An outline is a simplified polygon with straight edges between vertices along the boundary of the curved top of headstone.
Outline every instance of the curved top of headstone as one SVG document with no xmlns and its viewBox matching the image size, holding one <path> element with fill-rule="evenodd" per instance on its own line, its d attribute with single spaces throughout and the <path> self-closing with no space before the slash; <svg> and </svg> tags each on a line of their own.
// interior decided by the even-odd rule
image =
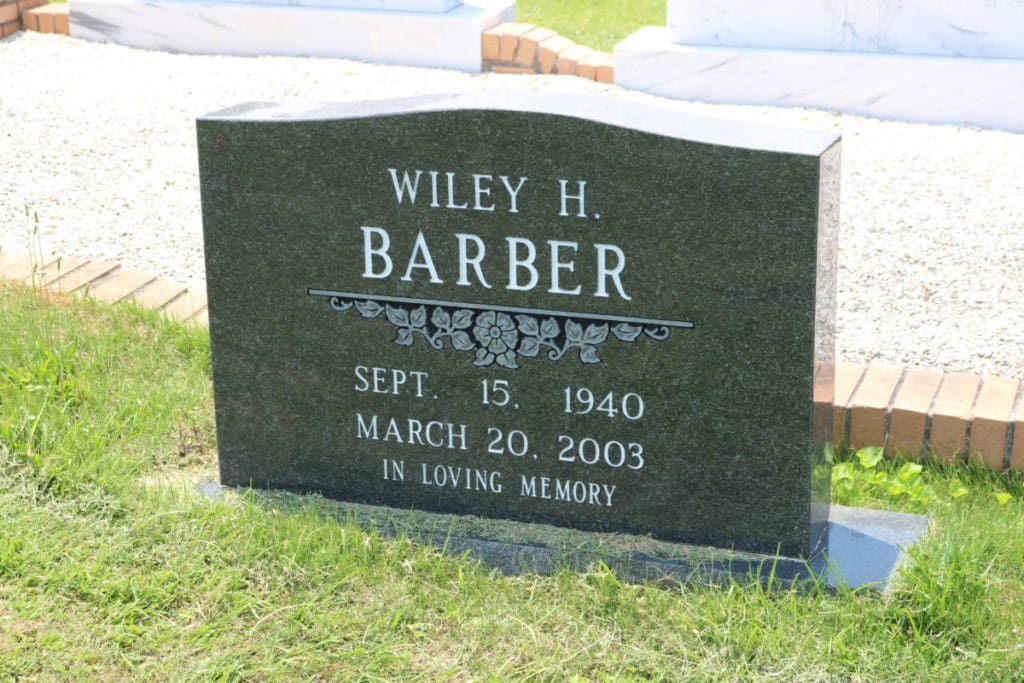
<svg viewBox="0 0 1024 683">
<path fill-rule="evenodd" d="M 840 135 L 830 132 L 769 126 L 697 116 L 667 107 L 593 95 L 507 90 L 467 93 L 445 93 L 406 98 L 352 101 L 332 103 L 282 102 L 256 102 L 240 104 L 199 117 L 204 120 L 272 121 L 299 121 L 364 118 L 381 116 L 452 111 L 507 111 L 572 117 L 705 144 L 811 156 L 819 156 L 840 140 Z"/>
</svg>

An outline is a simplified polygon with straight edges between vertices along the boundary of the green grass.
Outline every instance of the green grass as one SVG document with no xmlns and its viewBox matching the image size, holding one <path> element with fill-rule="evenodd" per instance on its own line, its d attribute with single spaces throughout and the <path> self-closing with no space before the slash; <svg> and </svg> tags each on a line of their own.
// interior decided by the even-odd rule
<svg viewBox="0 0 1024 683">
<path fill-rule="evenodd" d="M 528 23 L 551 29 L 581 45 L 598 50 L 610 52 L 615 44 L 643 26 L 666 26 L 665 0 L 517 0 L 517 21 Z"/>
<path fill-rule="evenodd" d="M 382 538 L 321 498 L 249 492 L 229 493 L 217 502 L 193 492 L 190 482 L 215 471 L 208 345 L 204 331 L 159 320 L 152 313 L 80 302 L 44 300 L 31 292 L 0 286 L 0 652 L 0 680 L 698 680 L 780 678 L 786 680 L 1016 680 L 1024 668 L 1024 497 L 1020 477 L 926 466 L 921 475 L 937 494 L 927 505 L 936 527 L 913 553 L 892 593 L 825 589 L 815 584 L 769 590 L 741 578 L 712 587 L 625 584 L 601 566 L 549 576 L 505 577 L 471 560 L 444 556 L 404 538 Z M 922 503 L 875 489 L 845 489 L 843 502 L 912 509 Z M 895 477 L 897 466 L 878 462 L 875 466 Z M 1000 505 L 995 492 L 1013 496 Z M 968 492 L 950 484 L 955 476 Z"/>
</svg>

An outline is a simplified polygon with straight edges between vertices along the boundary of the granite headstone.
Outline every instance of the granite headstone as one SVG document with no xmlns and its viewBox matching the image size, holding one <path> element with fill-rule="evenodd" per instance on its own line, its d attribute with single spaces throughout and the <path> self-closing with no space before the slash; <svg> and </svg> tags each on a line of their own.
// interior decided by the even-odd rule
<svg viewBox="0 0 1024 683">
<path fill-rule="evenodd" d="M 347 501 L 646 535 L 659 539 L 805 557 L 820 548 L 827 520 L 828 470 L 822 454 L 830 441 L 839 155 L 838 136 L 701 119 L 663 108 L 590 96 L 493 92 L 323 105 L 245 103 L 197 121 L 221 482 L 317 493 Z"/>
</svg>

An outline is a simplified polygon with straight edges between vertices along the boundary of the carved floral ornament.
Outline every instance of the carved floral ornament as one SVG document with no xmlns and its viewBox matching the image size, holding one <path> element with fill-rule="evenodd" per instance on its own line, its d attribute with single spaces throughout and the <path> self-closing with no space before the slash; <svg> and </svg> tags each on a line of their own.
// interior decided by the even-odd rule
<svg viewBox="0 0 1024 683">
<path fill-rule="evenodd" d="M 557 361 L 576 349 L 580 362 L 587 364 L 601 363 L 597 347 L 612 338 L 631 344 L 643 336 L 658 342 L 668 339 L 672 327 L 693 328 L 693 323 L 669 323 L 665 321 L 615 320 L 590 319 L 575 313 L 501 311 L 484 307 L 466 308 L 456 303 L 418 301 L 386 301 L 318 290 L 309 290 L 309 297 L 326 298 L 334 311 L 345 312 L 354 309 L 363 319 L 376 319 L 382 316 L 397 329 L 394 344 L 411 347 L 418 335 L 435 350 L 443 350 L 446 338 L 454 350 L 474 353 L 474 364 L 482 367 L 494 364 L 510 369 L 519 369 L 519 358 L 533 358 L 545 352 L 549 360 Z"/>
</svg>

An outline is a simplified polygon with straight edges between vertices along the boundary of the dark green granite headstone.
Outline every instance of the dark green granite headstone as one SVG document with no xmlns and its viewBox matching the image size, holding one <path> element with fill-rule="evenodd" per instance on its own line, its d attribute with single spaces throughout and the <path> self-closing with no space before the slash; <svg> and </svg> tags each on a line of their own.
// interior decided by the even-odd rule
<svg viewBox="0 0 1024 683">
<path fill-rule="evenodd" d="M 818 548 L 827 515 L 828 472 L 820 457 L 830 439 L 839 147 L 837 136 L 692 118 L 667 109 L 602 98 L 517 92 L 324 105 L 247 104 L 209 115 L 198 122 L 208 293 L 222 483 L 307 491 L 355 502 L 537 522 L 763 552 L 809 556 Z"/>
</svg>

